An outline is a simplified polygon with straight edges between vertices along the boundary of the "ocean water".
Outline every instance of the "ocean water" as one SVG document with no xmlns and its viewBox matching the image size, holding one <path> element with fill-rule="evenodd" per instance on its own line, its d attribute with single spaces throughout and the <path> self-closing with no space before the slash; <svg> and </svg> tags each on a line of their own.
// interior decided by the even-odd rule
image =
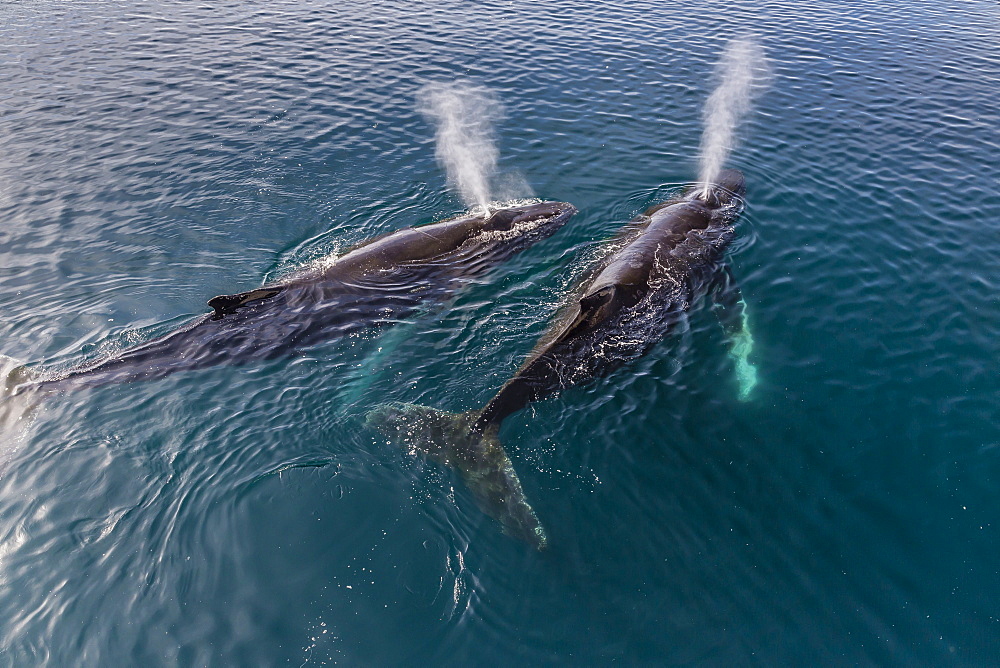
<svg viewBox="0 0 1000 668">
<path fill-rule="evenodd" d="M 1000 660 L 1000 557 L 998 551 L 1000 301 L 996 297 L 1000 251 L 1000 6 L 993 2 L 583 2 L 54 2 L 0 4 L 0 353 L 52 371 L 97 358 L 167 331 L 205 311 L 208 297 L 249 289 L 376 234 L 451 216 L 467 208 L 436 159 L 435 126 L 417 100 L 424 85 L 463 82 L 492 92 L 505 113 L 493 121 L 498 160 L 493 195 L 569 200 L 581 211 L 567 226 L 455 296 L 393 328 L 319 346 L 288 359 L 178 374 L 157 382 L 107 387 L 53 398 L 0 447 L 0 665 L 675 665 L 996 665 Z M 696 304 L 680 331 L 610 377 L 561 393 L 510 418 L 500 432 L 552 543 L 542 554 L 503 535 L 452 474 L 391 444 L 363 424 L 366 411 L 388 399 L 463 411 L 482 405 L 517 367 L 590 259 L 628 218 L 697 178 L 703 106 L 716 83 L 713 67 L 729 39 L 754 34 L 771 64 L 769 87 L 755 98 L 727 163 L 747 174 L 747 205 L 730 262 L 749 306 L 760 385 L 742 403 L 724 338 L 707 303 Z"/>
</svg>

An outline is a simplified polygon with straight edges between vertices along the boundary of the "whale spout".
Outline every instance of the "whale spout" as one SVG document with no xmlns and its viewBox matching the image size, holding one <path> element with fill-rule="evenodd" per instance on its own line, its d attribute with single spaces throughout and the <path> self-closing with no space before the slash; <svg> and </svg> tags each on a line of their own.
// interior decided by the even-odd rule
<svg viewBox="0 0 1000 668">
<path fill-rule="evenodd" d="M 546 547 L 548 540 L 543 527 L 526 498 L 512 463 L 498 439 L 496 426 L 479 432 L 474 426 L 479 412 L 451 413 L 420 405 L 394 402 L 380 405 L 367 414 L 366 423 L 383 435 L 438 463 L 450 466 L 456 470 L 472 494 L 479 508 L 502 525 L 504 533 L 521 540 L 541 551 Z"/>
</svg>

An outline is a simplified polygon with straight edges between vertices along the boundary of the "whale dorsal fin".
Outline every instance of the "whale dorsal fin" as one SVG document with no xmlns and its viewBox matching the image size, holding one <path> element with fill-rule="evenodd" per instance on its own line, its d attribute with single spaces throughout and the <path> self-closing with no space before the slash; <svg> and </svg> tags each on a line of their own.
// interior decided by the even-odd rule
<svg viewBox="0 0 1000 668">
<path fill-rule="evenodd" d="M 567 322 L 563 329 L 552 339 L 556 341 L 571 337 L 582 328 L 593 324 L 601 307 L 613 300 L 616 292 L 616 285 L 607 285 L 584 296 L 579 300 L 575 317 Z"/>
<path fill-rule="evenodd" d="M 614 299 L 618 286 L 613 284 L 606 285 L 586 295 L 580 299 L 580 306 L 581 312 L 589 312 Z"/>
<path fill-rule="evenodd" d="M 603 320 L 613 317 L 623 308 L 629 308 L 635 305 L 641 297 L 641 291 L 634 286 L 623 284 L 606 284 L 590 292 L 579 299 L 576 315 L 563 329 L 555 340 L 564 339 L 574 336 L 584 329 L 593 327 Z"/>
<path fill-rule="evenodd" d="M 213 316 L 217 318 L 229 313 L 233 313 L 238 308 L 250 302 L 259 301 L 270 298 L 278 294 L 282 290 L 279 288 L 261 288 L 252 291 L 230 295 L 222 295 L 214 297 L 208 301 L 208 305 L 215 310 Z"/>
</svg>

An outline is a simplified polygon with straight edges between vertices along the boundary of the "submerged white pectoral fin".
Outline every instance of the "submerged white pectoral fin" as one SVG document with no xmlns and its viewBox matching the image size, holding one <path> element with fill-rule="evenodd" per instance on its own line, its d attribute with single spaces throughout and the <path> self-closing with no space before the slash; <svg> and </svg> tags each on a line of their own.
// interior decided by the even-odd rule
<svg viewBox="0 0 1000 668">
<path fill-rule="evenodd" d="M 748 307 L 737 284 L 731 269 L 728 265 L 723 265 L 717 278 L 714 293 L 718 318 L 728 338 L 729 355 L 733 360 L 738 386 L 738 396 L 741 401 L 748 401 L 758 381 L 757 367 L 750 361 L 754 343 L 749 321 Z"/>
<path fill-rule="evenodd" d="M 731 335 L 729 354 L 734 360 L 736 375 L 739 387 L 739 399 L 746 402 L 758 381 L 757 369 L 755 365 L 748 360 L 753 350 L 753 338 L 749 325 L 749 321 L 746 303 L 741 297 L 738 302 L 741 313 L 741 326 L 739 330 Z"/>
</svg>

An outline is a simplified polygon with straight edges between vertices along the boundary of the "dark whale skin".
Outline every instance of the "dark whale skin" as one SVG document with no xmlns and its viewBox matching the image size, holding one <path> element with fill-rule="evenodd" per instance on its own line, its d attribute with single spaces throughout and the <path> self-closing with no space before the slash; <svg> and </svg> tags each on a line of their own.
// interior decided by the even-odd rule
<svg viewBox="0 0 1000 668">
<path fill-rule="evenodd" d="M 742 209 L 745 188 L 743 175 L 737 170 L 724 170 L 708 190 L 691 189 L 681 197 L 653 206 L 625 226 L 610 244 L 615 250 L 584 272 L 572 296 L 555 317 L 521 367 L 482 409 L 456 414 L 414 404 L 387 403 L 368 413 L 368 425 L 434 460 L 455 467 L 482 511 L 500 522 L 504 532 L 540 550 L 548 545 L 548 536 L 527 499 L 513 466 L 497 436 L 503 421 L 532 402 L 604 374 L 645 353 L 666 335 L 696 297 L 719 279 L 725 250 L 735 236 L 733 224 Z"/>
<path fill-rule="evenodd" d="M 560 311 L 518 371 L 482 409 L 473 428 L 484 432 L 491 426 L 498 426 L 508 416 L 557 391 L 607 373 L 645 352 L 667 334 L 677 319 L 717 276 L 727 247 L 734 237 L 733 223 L 745 188 L 742 175 L 736 170 L 724 170 L 710 198 L 703 200 L 695 189 L 678 199 L 655 205 L 635 219 L 623 230 L 624 245 L 586 273 L 590 277 L 581 283 L 572 302 Z"/>
<path fill-rule="evenodd" d="M 178 329 L 106 359 L 81 366 L 55 377 L 43 377 L 15 388 L 15 393 L 30 388 L 56 391 L 162 378 L 173 373 L 223 364 L 236 364 L 281 357 L 324 340 L 342 337 L 366 328 L 390 325 L 428 301 L 441 300 L 517 252 L 557 231 L 577 210 L 564 202 L 544 202 L 494 209 L 489 216 L 471 214 L 420 226 L 406 228 L 366 241 L 333 260 L 300 270 L 278 283 L 242 293 L 215 297 L 208 302 L 214 311 L 197 318 Z"/>
</svg>

